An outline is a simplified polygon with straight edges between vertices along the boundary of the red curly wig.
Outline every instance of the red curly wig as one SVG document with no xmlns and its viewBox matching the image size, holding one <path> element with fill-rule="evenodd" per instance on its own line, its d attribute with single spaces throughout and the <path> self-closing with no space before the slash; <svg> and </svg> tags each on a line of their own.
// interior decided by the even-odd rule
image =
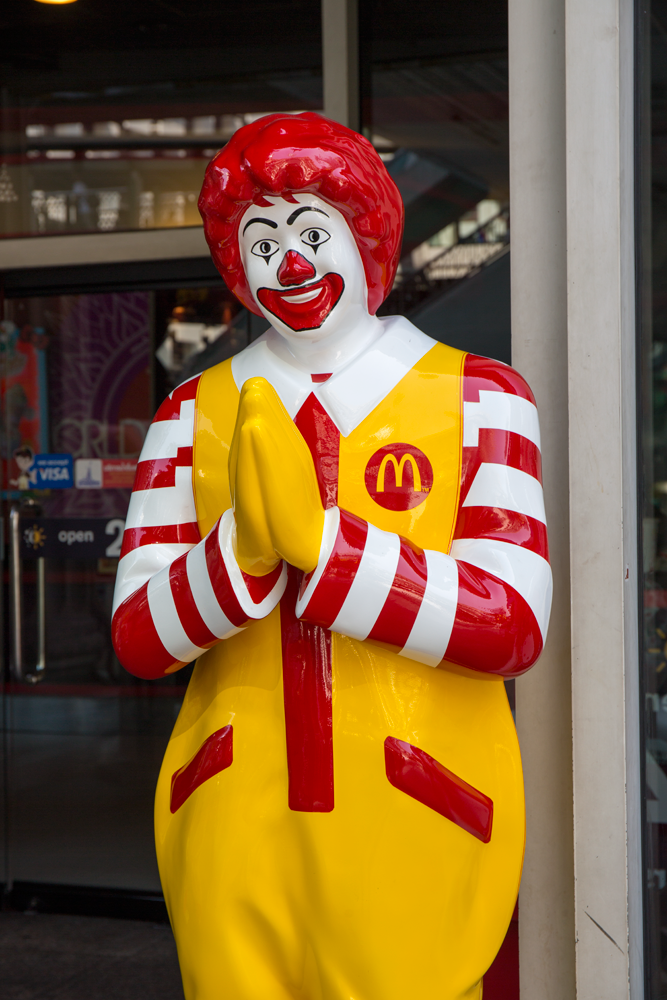
<svg viewBox="0 0 667 1000">
<path fill-rule="evenodd" d="M 312 112 L 296 115 L 280 113 L 266 116 L 240 128 L 208 166 L 198 204 L 203 219 L 205 235 L 215 264 L 230 289 L 250 311 L 261 314 L 248 285 L 238 245 L 238 231 L 241 218 L 250 204 L 266 205 L 265 196 L 281 196 L 291 201 L 294 193 L 313 193 L 339 210 L 347 220 L 360 252 L 367 280 L 369 313 L 374 314 L 391 290 L 398 263 L 403 231 L 404 211 L 401 196 L 372 145 L 362 136 L 346 127 Z"/>
</svg>

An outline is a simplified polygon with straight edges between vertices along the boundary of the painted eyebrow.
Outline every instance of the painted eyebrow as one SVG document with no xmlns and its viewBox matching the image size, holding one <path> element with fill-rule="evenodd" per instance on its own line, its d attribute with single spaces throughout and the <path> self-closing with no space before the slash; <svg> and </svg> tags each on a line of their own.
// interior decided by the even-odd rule
<svg viewBox="0 0 667 1000">
<path fill-rule="evenodd" d="M 279 228 L 278 227 L 277 223 L 271 220 L 264 218 L 260 217 L 256 217 L 248 221 L 244 228 L 243 233 L 244 234 L 249 226 L 255 223 L 263 223 L 275 229 Z"/>
<path fill-rule="evenodd" d="M 309 206 L 303 206 L 294 211 L 287 220 L 287 225 L 292 225 L 295 220 L 304 212 L 318 212 L 328 218 L 330 217 L 324 211 L 318 208 Z"/>
</svg>

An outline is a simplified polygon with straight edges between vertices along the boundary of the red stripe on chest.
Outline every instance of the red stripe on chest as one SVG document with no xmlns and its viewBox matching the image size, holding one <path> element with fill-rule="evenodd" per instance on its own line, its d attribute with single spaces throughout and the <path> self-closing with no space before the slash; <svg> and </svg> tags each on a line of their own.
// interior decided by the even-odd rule
<svg viewBox="0 0 667 1000">
<path fill-rule="evenodd" d="M 290 810 L 309 812 L 329 812 L 334 808 L 331 632 L 321 626 L 296 620 L 295 609 L 299 586 L 299 574 L 290 568 L 287 589 L 281 601 L 281 627 L 285 718 Z M 309 447 L 314 462 L 323 505 L 328 508 L 337 504 L 340 436 L 338 430 L 315 396 L 310 394 L 294 420 Z"/>
<path fill-rule="evenodd" d="M 281 626 L 283 678 L 289 793 L 289 808 L 296 811 L 315 812 L 330 812 L 334 807 L 332 708 L 331 631 L 296 619 L 294 611 L 298 592 L 297 572 L 291 567 L 286 591 L 281 602 Z"/>
<path fill-rule="evenodd" d="M 323 505 L 327 509 L 338 504 L 338 482 L 340 434 L 337 428 L 314 394 L 310 394 L 296 415 L 295 423 L 305 440 L 311 452 L 314 462 Z"/>
</svg>

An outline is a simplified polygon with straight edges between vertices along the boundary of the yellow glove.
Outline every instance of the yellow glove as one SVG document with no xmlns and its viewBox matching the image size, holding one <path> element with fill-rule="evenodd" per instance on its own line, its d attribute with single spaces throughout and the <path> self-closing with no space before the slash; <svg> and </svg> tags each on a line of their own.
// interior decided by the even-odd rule
<svg viewBox="0 0 667 1000">
<path fill-rule="evenodd" d="M 324 521 L 324 513 L 312 457 L 302 436 L 289 416 L 273 387 L 264 378 L 252 378 L 242 386 L 236 425 L 229 455 L 229 478 L 236 523 L 236 556 L 243 571 L 257 576 L 270 572 L 281 558 L 306 572 L 313 570 L 318 560 Z"/>
</svg>

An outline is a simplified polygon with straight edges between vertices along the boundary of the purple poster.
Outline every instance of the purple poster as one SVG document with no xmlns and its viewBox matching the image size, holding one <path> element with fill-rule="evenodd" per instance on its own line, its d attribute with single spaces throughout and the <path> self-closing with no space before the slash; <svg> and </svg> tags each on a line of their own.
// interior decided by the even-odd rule
<svg viewBox="0 0 667 1000">
<path fill-rule="evenodd" d="M 74 459 L 137 459 L 152 415 L 151 370 L 151 342 L 152 296 L 150 292 L 125 292 L 61 297 L 50 302 L 57 307 L 58 315 L 50 325 L 54 333 L 48 352 L 48 374 L 51 447 L 53 451 L 70 453 Z M 124 515 L 127 507 L 129 490 L 83 490 L 73 489 L 49 500 L 49 515 L 88 516 Z"/>
</svg>

